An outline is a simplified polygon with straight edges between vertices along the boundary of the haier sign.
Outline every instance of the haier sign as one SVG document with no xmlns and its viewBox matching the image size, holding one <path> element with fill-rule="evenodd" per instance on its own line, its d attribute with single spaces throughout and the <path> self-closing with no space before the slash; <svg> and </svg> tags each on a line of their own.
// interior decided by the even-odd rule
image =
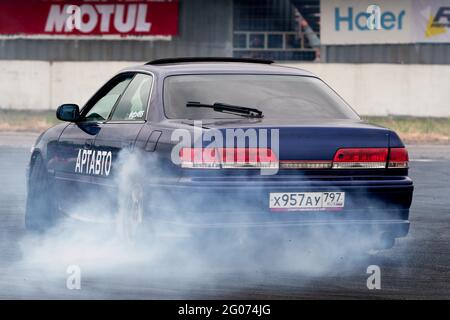
<svg viewBox="0 0 450 320">
<path fill-rule="evenodd" d="M 322 44 L 362 44 L 385 43 L 404 43 L 413 42 L 410 30 L 411 8 L 411 0 L 405 0 L 341 0 L 331 1 L 321 0 L 321 38 Z M 376 28 L 369 28 L 369 20 L 377 26 Z M 375 11 L 369 9 L 374 7 L 378 9 Z"/>
<path fill-rule="evenodd" d="M 366 11 L 356 12 L 353 7 L 349 7 L 341 13 L 341 8 L 336 7 L 334 11 L 335 31 L 347 30 L 351 31 L 355 30 L 364 31 L 370 31 L 367 22 L 371 17 L 372 13 L 367 13 Z M 379 16 L 380 23 L 378 30 L 402 30 L 404 25 L 403 21 L 406 13 L 405 9 L 397 13 L 390 11 L 380 11 Z"/>
</svg>

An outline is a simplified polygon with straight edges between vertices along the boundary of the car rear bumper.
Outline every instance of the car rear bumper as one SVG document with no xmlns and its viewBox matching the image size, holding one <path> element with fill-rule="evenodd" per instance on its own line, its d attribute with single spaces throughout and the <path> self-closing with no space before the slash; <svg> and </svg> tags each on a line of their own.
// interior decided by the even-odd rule
<svg viewBox="0 0 450 320">
<path fill-rule="evenodd" d="M 171 226 L 192 229 L 248 229 L 255 230 L 280 228 L 288 232 L 292 230 L 321 228 L 366 230 L 378 233 L 389 232 L 398 237 L 406 236 L 409 229 L 409 209 L 412 201 L 413 183 L 408 177 L 389 177 L 389 179 L 338 179 L 295 179 L 295 177 L 282 178 L 257 178 L 249 179 L 231 178 L 211 179 L 183 178 L 174 183 L 166 180 L 157 184 L 149 184 L 147 194 L 151 195 L 148 202 L 148 210 L 155 223 L 163 223 Z M 341 211 L 308 211 L 274 212 L 269 209 L 269 193 L 274 192 L 334 192 L 346 192 L 346 205 Z"/>
</svg>

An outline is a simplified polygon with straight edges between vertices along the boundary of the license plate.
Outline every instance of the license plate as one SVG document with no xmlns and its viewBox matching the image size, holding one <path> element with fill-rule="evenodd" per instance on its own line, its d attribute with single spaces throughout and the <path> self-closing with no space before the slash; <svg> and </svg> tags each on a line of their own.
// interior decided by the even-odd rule
<svg viewBox="0 0 450 320">
<path fill-rule="evenodd" d="M 341 210 L 345 204 L 345 192 L 308 192 L 304 193 L 270 193 L 270 201 L 269 208 L 273 211 L 314 211 L 337 210 Z"/>
</svg>

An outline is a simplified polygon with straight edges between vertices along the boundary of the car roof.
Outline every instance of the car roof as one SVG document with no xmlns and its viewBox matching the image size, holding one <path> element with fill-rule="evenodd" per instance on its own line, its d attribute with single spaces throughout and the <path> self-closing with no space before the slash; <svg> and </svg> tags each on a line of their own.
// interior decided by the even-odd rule
<svg viewBox="0 0 450 320">
<path fill-rule="evenodd" d="M 125 69 L 121 72 L 134 71 L 147 71 L 164 77 L 166 76 L 186 74 L 232 74 L 270 74 L 289 75 L 316 76 L 310 72 L 305 70 L 282 65 L 246 62 L 213 62 L 208 61 L 204 62 L 185 62 L 161 64 L 153 65 L 149 64 L 137 66 Z"/>
</svg>

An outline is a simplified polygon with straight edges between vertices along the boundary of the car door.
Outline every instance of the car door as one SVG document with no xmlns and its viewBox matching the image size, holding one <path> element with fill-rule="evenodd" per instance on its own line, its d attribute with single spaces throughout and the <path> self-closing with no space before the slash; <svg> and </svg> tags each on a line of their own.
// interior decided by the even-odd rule
<svg viewBox="0 0 450 320">
<path fill-rule="evenodd" d="M 133 78 L 134 74 L 124 74 L 114 78 L 104 86 L 90 99 L 81 112 L 80 121 L 68 125 L 59 138 L 57 157 L 55 157 L 55 178 L 56 190 L 59 201 L 59 207 L 68 214 L 69 208 L 73 209 L 74 203 L 80 203 L 79 199 L 86 199 L 86 193 L 91 192 L 92 181 L 92 177 L 97 174 L 107 174 L 109 169 L 108 164 L 109 159 L 107 154 L 98 154 L 95 149 L 95 139 L 101 128 L 101 124 L 107 120 L 118 101 Z M 67 195 L 70 195 L 70 199 L 67 199 Z M 95 165 L 92 171 L 92 164 Z"/>
<path fill-rule="evenodd" d="M 126 150 L 131 151 L 134 147 L 136 139 L 145 124 L 146 115 L 153 85 L 153 75 L 141 73 L 136 73 L 132 80 L 116 105 L 107 121 L 99 124 L 99 131 L 95 140 L 95 148 L 103 153 L 111 154 L 112 160 L 112 166 L 110 174 L 106 175 L 97 175 L 93 177 L 93 183 L 98 186 L 111 185 L 118 173 L 119 163 L 118 163 L 120 156 L 122 161 L 127 161 L 125 154 Z"/>
</svg>

